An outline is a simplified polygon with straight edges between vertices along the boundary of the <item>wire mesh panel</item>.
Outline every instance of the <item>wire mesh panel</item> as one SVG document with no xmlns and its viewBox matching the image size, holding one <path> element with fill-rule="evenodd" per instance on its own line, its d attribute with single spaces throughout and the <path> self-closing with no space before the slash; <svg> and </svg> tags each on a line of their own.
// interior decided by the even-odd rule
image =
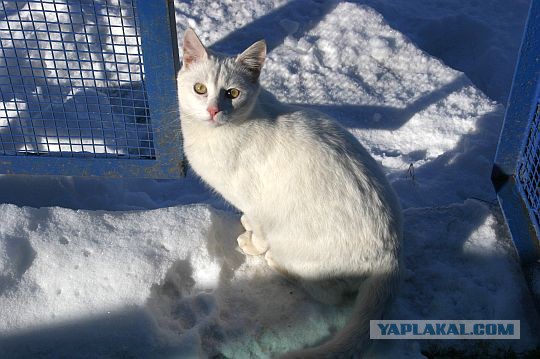
<svg viewBox="0 0 540 359">
<path fill-rule="evenodd" d="M 177 108 L 174 78 L 178 65 L 175 30 L 172 1 L 116 0 L 0 0 L 0 157 L 9 164 L 3 172 L 14 173 L 32 173 L 31 168 L 37 173 L 68 174 L 76 175 L 81 168 L 86 168 L 82 175 L 131 175 L 122 168 L 147 167 L 134 172 L 139 176 L 169 177 L 179 173 L 178 162 L 181 158 L 179 124 L 164 123 L 178 120 L 178 116 L 170 116 Z M 161 158 L 171 161 L 170 147 L 159 149 L 159 133 L 164 127 L 178 132 L 174 142 L 175 170 L 165 169 L 168 164 L 157 164 Z M 47 161 L 45 166 L 28 164 L 28 157 L 51 158 L 95 160 L 94 162 L 69 162 Z M 165 57 L 155 63 L 156 51 Z M 72 173 L 66 173 L 65 167 L 78 168 Z M 151 98 L 165 96 L 169 102 Z M 55 173 L 54 166 L 64 169 L 59 173 Z M 18 170 L 20 162 L 26 170 Z M 144 163 L 130 160 L 149 160 Z"/>
<path fill-rule="evenodd" d="M 517 184 L 529 211 L 530 218 L 535 228 L 537 234 L 540 238 L 540 104 L 538 102 L 529 126 L 528 133 L 522 153 L 519 161 L 517 175 Z"/>
<path fill-rule="evenodd" d="M 498 147 L 492 174 L 492 178 L 499 202 L 512 236 L 513 241 L 523 263 L 535 263 L 540 257 L 540 216 L 539 212 L 540 202 L 540 1 L 532 1 L 521 47 Z"/>
</svg>

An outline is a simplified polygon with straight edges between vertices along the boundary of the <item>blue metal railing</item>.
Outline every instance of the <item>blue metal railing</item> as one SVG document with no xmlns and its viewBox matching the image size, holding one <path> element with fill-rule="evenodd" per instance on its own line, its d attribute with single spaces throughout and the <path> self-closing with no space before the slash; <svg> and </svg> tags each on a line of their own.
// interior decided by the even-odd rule
<svg viewBox="0 0 540 359">
<path fill-rule="evenodd" d="M 530 217 L 531 222 L 535 229 L 537 237 L 540 237 L 540 98 L 537 94 L 537 101 L 536 108 L 529 124 L 527 131 L 527 136 L 518 164 L 516 182 L 517 187 L 522 196 Z"/>
<path fill-rule="evenodd" d="M 496 156 L 492 177 L 499 201 L 516 247 L 522 261 L 526 263 L 536 261 L 540 256 L 540 217 L 539 213 L 540 199 L 540 127 L 539 111 L 540 95 L 540 0 L 532 0 L 528 19 L 521 47 L 512 87 Z"/>
</svg>

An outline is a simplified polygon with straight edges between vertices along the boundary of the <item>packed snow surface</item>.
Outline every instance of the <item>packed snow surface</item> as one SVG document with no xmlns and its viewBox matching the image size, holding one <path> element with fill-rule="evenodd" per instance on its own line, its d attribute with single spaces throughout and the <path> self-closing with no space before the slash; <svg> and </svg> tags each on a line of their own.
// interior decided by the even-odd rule
<svg viewBox="0 0 540 359">
<path fill-rule="evenodd" d="M 511 72 L 528 2 L 485 1 L 462 6 L 460 1 L 382 1 L 350 2 L 288 1 L 214 2 L 205 0 L 175 3 L 179 35 L 187 26 L 194 28 L 204 42 L 216 50 L 234 55 L 260 38 L 267 38 L 269 53 L 260 82 L 284 102 L 299 104 L 326 112 L 350 130 L 382 165 L 400 198 L 404 211 L 405 274 L 399 295 L 387 313 L 387 319 L 521 319 L 521 340 L 489 342 L 493 349 L 510 347 L 519 352 L 538 345 L 538 318 L 498 207 L 489 178 Z M 113 357 L 192 357 L 265 358 L 325 340 L 346 322 L 350 308 L 325 306 L 312 300 L 295 285 L 271 271 L 262 258 L 244 256 L 235 245 L 241 229 L 238 213 L 200 183 L 192 172 L 181 181 L 121 180 L 10 176 L 0 176 L 0 290 L 0 358 Z M 376 342 L 369 357 L 420 357 L 430 343 L 415 341 Z M 470 349 L 479 343 L 438 341 L 438 345 Z M 0 103 L 3 112 L 12 115 L 14 104 L 7 99 Z"/>
</svg>

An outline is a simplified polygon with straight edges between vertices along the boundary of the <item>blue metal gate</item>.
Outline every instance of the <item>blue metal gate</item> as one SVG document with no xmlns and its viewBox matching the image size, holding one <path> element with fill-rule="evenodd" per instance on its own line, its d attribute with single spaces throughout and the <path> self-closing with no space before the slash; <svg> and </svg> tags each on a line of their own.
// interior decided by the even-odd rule
<svg viewBox="0 0 540 359">
<path fill-rule="evenodd" d="M 176 178 L 182 176 L 183 162 L 175 78 L 179 67 L 174 16 L 173 0 L 0 0 L 0 173 L 72 175 L 127 176 L 162 178 Z"/>
<path fill-rule="evenodd" d="M 496 157 L 492 178 L 497 192 L 498 198 L 520 257 L 525 262 L 532 262 L 540 257 L 540 99 L 540 1 L 532 0 L 526 29 L 522 43 L 518 62 Z"/>
<path fill-rule="evenodd" d="M 537 236 L 540 234 L 540 99 L 537 93 L 536 103 L 536 107 L 527 131 L 528 135 L 518 163 L 517 176 L 517 186 L 524 200 L 524 202 L 529 212 L 531 222 L 535 229 Z"/>
</svg>

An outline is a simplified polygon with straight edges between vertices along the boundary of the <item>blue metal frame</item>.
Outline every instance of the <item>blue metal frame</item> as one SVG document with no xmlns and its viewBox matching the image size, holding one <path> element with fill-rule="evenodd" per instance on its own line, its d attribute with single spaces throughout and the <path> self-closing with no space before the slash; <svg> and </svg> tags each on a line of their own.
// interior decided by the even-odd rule
<svg viewBox="0 0 540 359">
<path fill-rule="evenodd" d="M 175 13 L 173 0 L 137 0 L 138 20 L 140 28 L 145 75 L 145 84 L 153 133 L 153 143 L 155 150 L 155 159 L 107 158 L 73 158 L 32 155 L 24 156 L 0 156 L 0 173 L 9 174 L 88 176 L 127 177 L 166 178 L 181 178 L 184 174 L 184 161 L 176 84 L 176 76 L 180 66 L 176 33 Z"/>
<path fill-rule="evenodd" d="M 492 180 L 496 190 L 498 198 L 517 250 L 522 262 L 527 263 L 540 259 L 540 242 L 534 226 L 529 215 L 527 206 L 522 196 L 517 178 L 518 165 L 527 137 L 530 121 L 535 114 L 540 93 L 540 0 L 532 0 L 527 23 L 521 47 L 510 96 L 497 151 L 492 176 Z"/>
</svg>

